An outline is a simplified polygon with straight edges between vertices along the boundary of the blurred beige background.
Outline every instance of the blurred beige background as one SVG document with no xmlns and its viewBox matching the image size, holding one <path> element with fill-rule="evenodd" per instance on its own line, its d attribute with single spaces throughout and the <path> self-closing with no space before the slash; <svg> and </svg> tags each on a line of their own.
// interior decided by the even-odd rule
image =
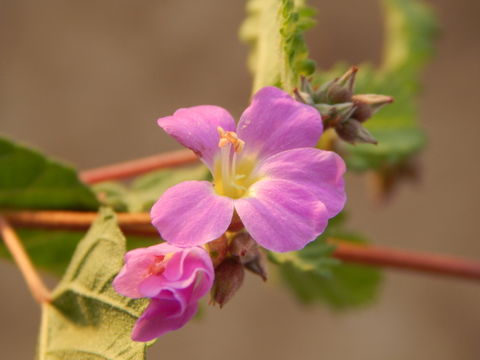
<svg viewBox="0 0 480 360">
<path fill-rule="evenodd" d="M 247 48 L 237 40 L 237 29 L 244 15 L 244 1 L 207 0 L 117 1 L 0 0 L 0 131 L 40 148 L 53 155 L 85 168 L 157 153 L 178 146 L 157 128 L 154 120 L 182 106 L 217 103 L 238 116 L 248 101 L 250 81 L 245 64 Z M 161 338 L 151 351 L 149 359 L 243 359 L 308 360 L 319 359 L 394 360 L 398 359 L 475 360 L 480 359 L 480 286 L 471 282 L 387 270 L 382 291 L 375 305 L 346 313 L 334 313 L 324 307 L 302 308 L 287 292 L 272 281 L 265 286 L 250 276 L 239 295 L 224 309 L 209 308 L 202 321 L 191 323 L 184 329 Z M 420 99 L 422 123 L 431 141 L 423 157 L 424 171 L 422 183 L 418 187 L 403 186 L 389 207 L 378 208 L 369 203 L 363 178 L 350 176 L 348 186 L 352 226 L 362 231 L 378 244 L 461 255 L 480 259 L 478 228 L 480 174 L 477 142 L 480 131 L 478 115 L 480 45 L 478 41 L 480 2 L 473 0 L 431 0 L 431 4 L 438 15 L 442 27 L 437 56 L 425 73 L 424 93 Z M 318 26 L 308 35 L 313 57 L 325 68 L 339 59 L 353 64 L 368 60 L 378 62 L 382 40 L 380 10 L 377 0 L 310 1 L 318 10 Z M 1 261 L 0 266 L 0 359 L 33 359 L 40 311 L 30 297 L 17 270 L 11 264 Z"/>
</svg>

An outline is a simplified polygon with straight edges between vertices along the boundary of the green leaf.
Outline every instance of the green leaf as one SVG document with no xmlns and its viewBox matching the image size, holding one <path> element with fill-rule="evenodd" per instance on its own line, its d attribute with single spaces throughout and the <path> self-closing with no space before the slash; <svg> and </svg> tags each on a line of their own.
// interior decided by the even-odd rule
<svg viewBox="0 0 480 360">
<path fill-rule="evenodd" d="M 350 168 L 359 171 L 364 171 L 372 169 L 380 170 L 404 163 L 422 149 L 425 143 L 425 136 L 418 124 L 417 98 L 419 94 L 422 70 L 432 55 L 433 51 L 433 41 L 436 30 L 436 24 L 433 14 L 423 1 L 417 0 L 383 0 L 385 19 L 385 35 L 384 56 L 382 64 L 378 70 L 368 64 L 361 65 L 357 78 L 356 93 L 376 93 L 394 96 L 395 102 L 382 109 L 372 118 L 366 122 L 365 126 L 380 143 L 376 146 L 365 144 L 361 144 L 353 146 L 345 143 L 341 144 L 343 152 L 346 153 L 346 160 Z M 315 77 L 315 83 L 323 83 L 341 75 L 348 67 L 341 63 L 328 72 L 318 72 Z"/>
<path fill-rule="evenodd" d="M 0 209 L 59 209 L 82 210 L 96 210 L 99 205 L 94 192 L 86 185 L 80 181 L 74 169 L 47 158 L 40 153 L 6 139 L 0 137 Z M 78 243 L 85 233 L 79 231 L 16 229 L 26 249 L 36 266 L 59 276 L 64 272 Z M 151 239 L 139 237 L 129 237 L 129 247 L 133 248 L 152 244 L 155 239 Z M 0 257 L 10 257 L 2 241 L 0 245 Z"/>
<path fill-rule="evenodd" d="M 104 205 L 112 206 L 116 211 L 142 212 L 148 211 L 158 199 L 162 193 L 172 186 L 184 181 L 191 180 L 208 180 L 209 172 L 205 166 L 201 166 L 155 171 L 134 180 L 130 187 L 124 185 L 116 182 L 106 182 L 95 185 L 93 188 Z"/>
<path fill-rule="evenodd" d="M 19 209 L 60 209 L 83 210 L 94 210 L 98 209 L 98 203 L 93 192 L 79 180 L 76 172 L 71 168 L 55 161 L 48 159 L 38 152 L 21 145 L 16 144 L 4 138 L 0 138 L 0 208 Z"/>
<path fill-rule="evenodd" d="M 54 292 L 52 303 L 43 305 L 43 311 L 37 358 L 41 360 L 58 360 L 62 359 L 77 360 L 136 360 L 145 359 L 146 344 L 134 342 L 130 339 L 130 333 L 135 322 L 146 306 L 146 301 L 128 299 L 116 293 L 110 284 L 123 265 L 123 257 L 126 250 L 125 239 L 119 229 L 113 211 L 104 208 L 85 237 L 79 244 L 65 275 Z"/>
<path fill-rule="evenodd" d="M 300 251 L 285 253 L 269 253 L 269 259 L 279 266 L 279 272 L 282 279 L 300 301 L 307 304 L 318 302 L 323 302 L 336 309 L 340 309 L 367 304 L 373 300 L 377 293 L 381 278 L 380 272 L 375 268 L 345 263 L 331 257 L 335 246 L 324 241 L 329 237 L 339 237 L 346 241 L 359 242 L 365 241 L 356 235 L 346 233 L 343 229 L 343 217 L 341 216 L 331 222 L 327 230 L 323 235 Z"/>
<path fill-rule="evenodd" d="M 240 38 L 251 45 L 251 53 L 249 57 L 249 67 L 254 76 L 253 85 L 253 93 L 265 86 L 279 86 L 290 93 L 296 86 L 300 75 L 311 75 L 315 68 L 315 64 L 308 56 L 308 51 L 302 34 L 314 24 L 313 17 L 313 10 L 305 6 L 305 0 L 249 0 L 247 4 L 248 15 L 240 30 Z"/>
</svg>

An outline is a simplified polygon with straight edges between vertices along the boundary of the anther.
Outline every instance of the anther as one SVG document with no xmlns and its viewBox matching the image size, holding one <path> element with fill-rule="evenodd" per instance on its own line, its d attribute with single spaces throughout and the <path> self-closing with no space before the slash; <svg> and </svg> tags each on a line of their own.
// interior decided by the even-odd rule
<svg viewBox="0 0 480 360">
<path fill-rule="evenodd" d="M 245 143 L 238 136 L 235 132 L 231 131 L 226 131 L 221 127 L 217 127 L 217 130 L 219 134 L 220 138 L 218 145 L 219 147 L 223 147 L 228 144 L 231 143 L 235 152 L 239 152 L 243 150 Z"/>
</svg>

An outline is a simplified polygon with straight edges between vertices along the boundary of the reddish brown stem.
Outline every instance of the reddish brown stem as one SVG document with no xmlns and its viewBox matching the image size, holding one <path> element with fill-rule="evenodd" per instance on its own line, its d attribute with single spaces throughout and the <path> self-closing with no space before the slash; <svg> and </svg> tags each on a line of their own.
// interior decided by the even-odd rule
<svg viewBox="0 0 480 360">
<path fill-rule="evenodd" d="M 451 256 L 422 253 L 382 247 L 353 244 L 337 239 L 330 239 L 336 246 L 333 256 L 344 261 L 349 262 L 374 266 L 411 270 L 435 274 L 480 280 L 480 262 Z"/>
<path fill-rule="evenodd" d="M 476 261 L 448 256 L 424 253 L 367 245 L 354 244 L 338 239 L 328 239 L 337 246 L 332 256 L 343 261 L 367 265 L 401 269 L 467 278 L 476 280 L 480 280 L 480 262 Z M 88 228 L 97 215 L 93 212 L 51 211 L 20 211 L 3 213 L 9 222 L 17 226 L 39 228 L 57 228 L 79 230 Z M 158 237 L 158 233 L 150 223 L 149 213 L 119 213 L 117 217 L 120 226 L 125 233 L 130 234 Z"/>
<path fill-rule="evenodd" d="M 14 260 L 21 272 L 27 284 L 34 299 L 39 303 L 49 302 L 51 298 L 50 292 L 45 285 L 34 267 L 19 238 L 6 220 L 0 215 L 0 234 L 4 241 Z"/>
<path fill-rule="evenodd" d="M 91 184 L 109 180 L 115 180 L 127 178 L 143 174 L 155 170 L 184 165 L 198 161 L 198 157 L 190 150 L 179 150 L 165 153 L 140 159 L 130 161 L 87 170 L 80 173 L 81 180 Z"/>
<path fill-rule="evenodd" d="M 19 226 L 38 228 L 50 228 L 79 230 L 88 228 L 98 215 L 96 212 L 60 211 L 9 211 L 1 213 L 11 224 Z M 118 213 L 117 218 L 120 225 L 132 226 L 141 225 L 150 225 L 150 215 L 147 213 Z"/>
<path fill-rule="evenodd" d="M 16 226 L 30 228 L 60 229 L 75 230 L 85 230 L 89 228 L 98 215 L 96 212 L 88 212 L 66 211 L 21 211 L 3 212 L 2 215 L 12 224 Z M 150 213 L 117 213 L 117 221 L 124 232 L 130 235 L 153 236 L 158 236 L 158 232 L 150 223 Z"/>
</svg>

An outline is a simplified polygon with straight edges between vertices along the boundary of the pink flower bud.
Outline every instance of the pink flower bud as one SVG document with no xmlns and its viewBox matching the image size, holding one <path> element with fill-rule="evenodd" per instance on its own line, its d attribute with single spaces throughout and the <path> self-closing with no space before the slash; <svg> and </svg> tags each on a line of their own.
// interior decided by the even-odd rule
<svg viewBox="0 0 480 360">
<path fill-rule="evenodd" d="M 149 341 L 169 331 L 175 330 L 185 325 L 196 313 L 198 305 L 198 300 L 206 294 L 212 286 L 214 275 L 213 265 L 208 253 L 204 248 L 198 246 L 187 248 L 179 248 L 165 243 L 149 247 L 132 250 L 125 255 L 125 265 L 113 281 L 113 287 L 119 293 L 130 298 L 151 298 L 151 302 L 136 323 L 132 333 L 132 339 L 136 341 Z"/>
</svg>

